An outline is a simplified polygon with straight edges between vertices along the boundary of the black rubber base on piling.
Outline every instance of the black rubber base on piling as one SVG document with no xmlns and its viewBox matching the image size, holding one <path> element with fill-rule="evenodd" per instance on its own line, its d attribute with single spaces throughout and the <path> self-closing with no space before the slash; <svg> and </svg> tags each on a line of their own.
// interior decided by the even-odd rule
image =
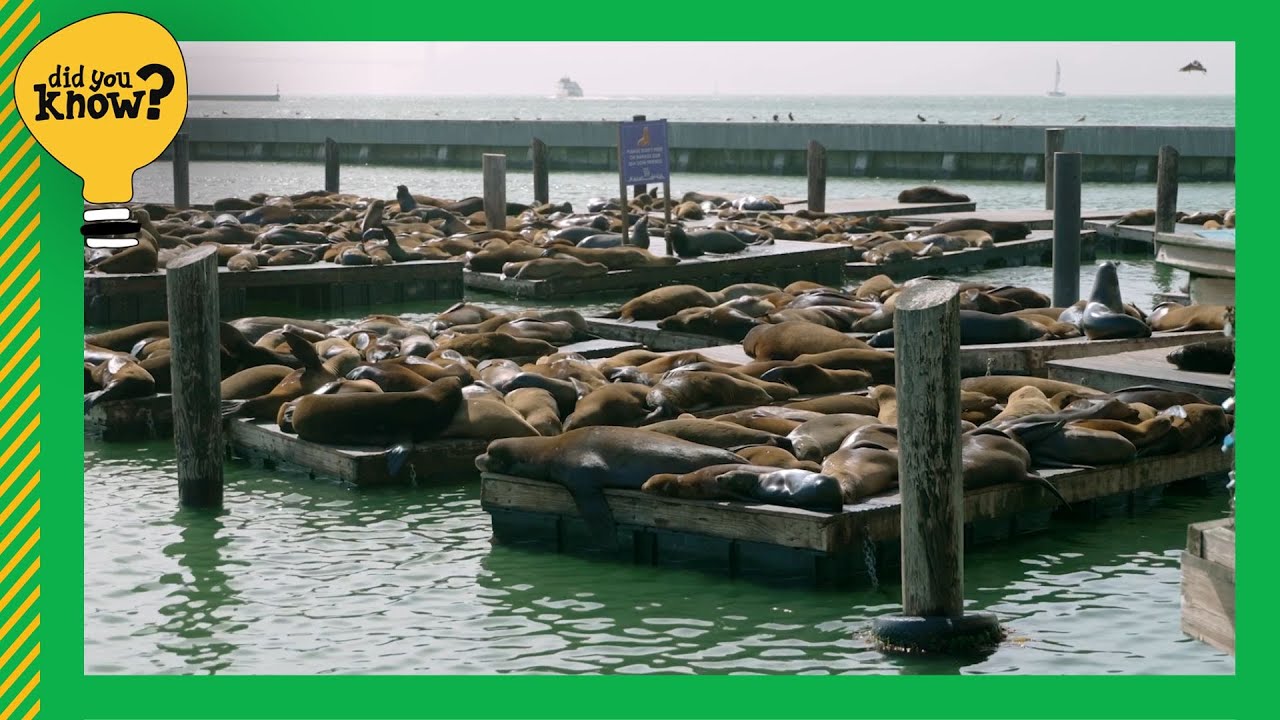
<svg viewBox="0 0 1280 720">
<path fill-rule="evenodd" d="M 994 613 L 970 613 L 957 618 L 939 617 L 887 616 L 874 619 L 871 634 L 881 650 L 885 652 L 913 654 L 978 655 L 989 653 L 1003 640 L 1005 634 Z"/>
</svg>

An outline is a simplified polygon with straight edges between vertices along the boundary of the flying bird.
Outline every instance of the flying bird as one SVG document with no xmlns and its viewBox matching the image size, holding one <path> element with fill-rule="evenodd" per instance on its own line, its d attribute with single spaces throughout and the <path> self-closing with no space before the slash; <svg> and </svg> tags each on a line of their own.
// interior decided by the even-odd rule
<svg viewBox="0 0 1280 720">
<path fill-rule="evenodd" d="M 940 119 L 936 121 L 939 124 L 945 124 L 945 121 Z"/>
<path fill-rule="evenodd" d="M 788 112 L 788 117 L 790 121 L 794 121 L 794 116 L 791 114 L 793 113 Z"/>
<path fill-rule="evenodd" d="M 1074 122 L 1078 122 L 1076 123 L 1084 122 L 1086 118 L 1086 115 L 1082 115 Z"/>
<path fill-rule="evenodd" d="M 1207 73 L 1207 69 L 1197 60 L 1193 60 L 1192 62 L 1179 69 L 1180 72 L 1191 72 L 1196 71 L 1204 73 Z"/>
<path fill-rule="evenodd" d="M 1002 116 L 1002 114 L 997 115 L 992 118 L 991 117 L 991 121 L 997 121 L 1001 120 Z"/>
<path fill-rule="evenodd" d="M 772 117 L 772 118 L 774 122 L 778 122 L 779 120 L 779 116 L 778 114 L 774 114 Z"/>
<path fill-rule="evenodd" d="M 921 122 L 926 122 L 926 118 L 923 116 L 919 114 L 917 114 L 917 119 Z"/>
</svg>

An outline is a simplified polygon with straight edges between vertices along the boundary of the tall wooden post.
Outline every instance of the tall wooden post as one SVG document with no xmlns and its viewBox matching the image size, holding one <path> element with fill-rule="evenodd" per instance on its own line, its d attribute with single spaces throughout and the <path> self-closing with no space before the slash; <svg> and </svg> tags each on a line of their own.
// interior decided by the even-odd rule
<svg viewBox="0 0 1280 720">
<path fill-rule="evenodd" d="M 1165 145 L 1160 148 L 1158 156 L 1157 177 L 1157 192 L 1155 222 L 1155 233 L 1172 233 L 1176 220 L 1178 185 L 1178 173 L 1179 153 L 1173 146 Z"/>
<path fill-rule="evenodd" d="M 634 186 L 633 187 L 634 196 L 638 196 L 647 192 L 647 186 L 643 184 L 639 184 Z M 634 115 L 632 121 L 641 122 L 646 120 L 646 115 Z M 625 193 L 623 194 L 623 206 L 627 205 Z"/>
<path fill-rule="evenodd" d="M 532 145 L 533 187 L 534 203 L 539 204 L 549 204 L 549 177 L 547 161 L 547 145 L 538 138 L 533 138 Z"/>
<path fill-rule="evenodd" d="M 902 615 L 875 619 L 872 633 L 885 649 L 951 653 L 972 652 L 995 646 L 1002 634 L 994 614 L 964 614 L 963 541 L 964 505 L 961 434 L 959 284 L 948 281 L 925 281 L 898 294 L 894 320 L 895 383 L 897 394 L 899 447 L 899 484 L 901 503 Z"/>
<path fill-rule="evenodd" d="M 1045 189 L 1045 208 L 1052 211 L 1055 206 L 1055 174 L 1054 170 L 1055 154 L 1063 151 L 1065 138 L 1065 128 L 1046 128 L 1045 135 L 1044 175 Z"/>
<path fill-rule="evenodd" d="M 326 138 L 325 143 L 325 191 L 331 193 L 339 193 L 340 180 L 339 176 L 340 170 L 339 144 L 332 138 Z"/>
<path fill-rule="evenodd" d="M 187 507 L 220 508 L 223 496 L 223 446 L 221 418 L 219 304 L 216 247 L 205 244 L 187 252 L 168 264 L 166 272 L 166 286 L 171 354 L 173 420 L 180 503 Z"/>
<path fill-rule="evenodd" d="M 675 255 L 671 238 L 670 230 L 672 226 L 671 212 L 670 183 L 669 178 L 663 182 L 663 190 L 664 230 L 666 253 L 669 256 Z"/>
<path fill-rule="evenodd" d="M 808 202 L 808 209 L 813 212 L 825 212 L 826 168 L 826 162 L 825 147 L 816 141 L 811 140 L 808 145 L 807 158 Z"/>
<path fill-rule="evenodd" d="M 1067 307 L 1080 300 L 1081 187 L 1081 153 L 1059 153 L 1056 154 L 1055 171 L 1053 230 L 1053 301 L 1055 307 Z"/>
<path fill-rule="evenodd" d="M 488 229 L 493 230 L 506 230 L 506 179 L 505 174 L 506 156 L 502 154 L 493 154 L 485 153 L 482 160 L 484 208 Z"/>
<path fill-rule="evenodd" d="M 185 133 L 178 133 L 174 138 L 172 145 L 173 153 L 174 204 L 177 209 L 185 209 L 190 207 L 189 164 L 189 135 Z"/>
<path fill-rule="evenodd" d="M 623 141 L 622 124 L 618 123 L 617 152 L 620 193 L 619 197 L 621 220 L 621 241 L 623 246 L 628 245 L 629 208 L 628 195 L 623 173 L 623 158 L 624 152 Z M 644 116 L 635 116 L 641 118 Z"/>
</svg>

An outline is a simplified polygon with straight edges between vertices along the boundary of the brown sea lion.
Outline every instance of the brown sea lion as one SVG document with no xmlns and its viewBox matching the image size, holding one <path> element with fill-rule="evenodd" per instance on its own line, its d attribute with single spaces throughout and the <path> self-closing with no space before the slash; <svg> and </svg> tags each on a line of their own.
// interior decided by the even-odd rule
<svg viewBox="0 0 1280 720">
<path fill-rule="evenodd" d="M 1190 403 L 1167 408 L 1161 413 L 1173 418 L 1175 431 L 1178 437 L 1178 451 L 1189 451 L 1202 448 L 1221 440 L 1232 427 L 1232 420 L 1221 406 L 1202 403 Z"/>
<path fill-rule="evenodd" d="M 691 417 L 683 417 L 643 426 L 645 430 L 656 432 L 711 446 L 729 449 L 749 445 L 768 445 L 790 450 L 790 442 L 784 437 L 772 433 L 751 429 L 738 424 Z"/>
<path fill-rule="evenodd" d="M 1192 343 L 1176 348 L 1166 356 L 1167 361 L 1184 371 L 1228 374 L 1232 372 L 1235 366 L 1235 345 L 1234 338 L 1220 338 L 1212 340 Z"/>
<path fill-rule="evenodd" d="M 965 378 L 961 379 L 961 389 L 984 394 L 994 398 L 1000 403 L 1007 402 L 1013 392 L 1023 387 L 1034 386 L 1047 396 L 1052 396 L 1062 392 L 1074 393 L 1080 396 L 1101 396 L 1102 392 L 1080 385 L 1045 378 L 1011 375 L 993 375 L 979 377 Z"/>
<path fill-rule="evenodd" d="M 512 390 L 504 395 L 504 402 L 522 416 L 526 422 L 543 436 L 557 435 L 564 431 L 555 398 L 547 391 L 540 388 L 527 387 Z"/>
<path fill-rule="evenodd" d="M 1029 450 L 1035 464 L 1047 466 L 1069 466 L 1090 467 L 1127 463 L 1136 456 L 1137 451 L 1134 445 L 1121 434 L 1106 430 L 1100 430 L 1078 424 L 1072 423 L 1043 439 L 1030 445 Z"/>
<path fill-rule="evenodd" d="M 791 440 L 794 455 L 799 459 L 819 462 L 836 450 L 848 435 L 858 428 L 878 422 L 876 417 L 849 413 L 827 415 L 803 423 L 786 436 Z"/>
<path fill-rule="evenodd" d="M 286 377 L 296 370 L 283 365 L 261 365 L 248 368 L 236 373 L 221 381 L 221 399 L 226 400 L 248 399 L 269 393 L 276 386 Z"/>
<path fill-rule="evenodd" d="M 1029 483 L 1038 485 L 1049 491 L 1065 505 L 1067 501 L 1058 490 L 1047 480 L 1030 472 L 1031 455 L 1021 443 L 1003 432 L 990 428 L 980 428 L 963 433 L 961 450 L 962 464 L 962 480 L 965 491 L 1009 483 Z M 1049 425 L 1047 431 L 1057 426 Z"/>
<path fill-rule="evenodd" d="M 999 422 L 1036 414 L 1049 414 L 1055 412 L 1060 408 L 1054 406 L 1040 389 L 1034 386 L 1025 386 L 1012 392 L 1004 404 L 1004 408 L 1000 413 L 990 420 L 990 422 Z"/>
<path fill-rule="evenodd" d="M 151 396 L 155 393 L 155 379 L 134 360 L 124 355 L 117 355 L 96 366 L 92 373 L 93 383 L 101 390 L 93 390 L 84 394 L 84 409 L 86 413 L 95 405 L 102 402 Z"/>
<path fill-rule="evenodd" d="M 876 400 L 865 395 L 851 394 L 839 394 L 788 403 L 782 407 L 791 409 L 811 411 L 829 415 L 849 413 L 877 417 L 879 410 L 879 405 Z"/>
<path fill-rule="evenodd" d="M 625 322 L 648 320 L 659 320 L 675 314 L 681 310 L 692 307 L 712 307 L 718 304 L 718 300 L 705 290 L 693 285 L 674 285 L 656 289 L 645 293 L 625 303 L 618 312 L 618 318 Z"/>
<path fill-rule="evenodd" d="M 822 461 L 821 472 L 838 478 L 844 503 L 853 504 L 865 498 L 884 492 L 898 485 L 898 452 L 867 442 L 836 450 Z"/>
<path fill-rule="evenodd" d="M 1156 306 L 1146 320 L 1153 331 L 1177 332 L 1223 330 L 1226 323 L 1227 307 L 1222 305 L 1197 305 L 1183 306 L 1177 303 L 1167 302 Z"/>
<path fill-rule="evenodd" d="M 556 352 L 555 346 L 543 340 L 523 338 L 498 332 L 469 335 L 438 336 L 438 349 L 433 356 L 444 350 L 453 350 L 476 361 L 494 358 L 515 358 L 522 357 L 533 358 Z"/>
<path fill-rule="evenodd" d="M 602 264 L 612 271 L 649 267 L 667 267 L 680 263 L 679 258 L 672 256 L 658 256 L 641 247 L 615 247 L 601 248 L 570 246 L 556 246 L 543 251 L 543 256 L 550 258 L 570 257 L 585 263 L 597 263 Z"/>
<path fill-rule="evenodd" d="M 394 442 L 420 442 L 436 438 L 451 422 L 463 401 L 461 380 L 454 378 L 446 378 L 419 391 L 402 393 L 311 394 L 300 397 L 294 407 L 292 423 L 298 438 L 314 442 L 365 445 L 383 445 Z"/>
<path fill-rule="evenodd" d="M 1139 456 L 1143 455 L 1145 450 L 1158 446 L 1165 436 L 1174 432 L 1175 419 L 1170 416 L 1158 415 L 1140 423 L 1134 424 L 1113 420 L 1102 419 L 1075 421 L 1071 425 L 1099 431 L 1113 432 L 1120 435 L 1133 444 Z"/>
<path fill-rule="evenodd" d="M 645 403 L 651 387 L 635 383 L 615 382 L 595 389 L 586 395 L 580 398 L 573 413 L 564 419 L 564 428 L 566 432 L 583 427 L 604 425 L 629 427 L 637 425 L 651 412 Z"/>
<path fill-rule="evenodd" d="M 760 324 L 759 320 L 740 311 L 722 306 L 687 308 L 673 315 L 658 321 L 658 329 L 664 330 L 712 336 L 736 342 L 740 342 L 750 330 Z"/>
<path fill-rule="evenodd" d="M 928 229 L 928 233 L 936 233 L 947 234 L 958 231 L 973 230 L 980 230 L 990 235 L 996 243 L 1023 239 L 1030 235 L 1030 228 L 1023 223 L 999 221 L 990 221 L 979 218 L 965 218 L 945 221 L 934 225 Z"/>
<path fill-rule="evenodd" d="M 539 257 L 533 260 L 509 263 L 503 266 L 502 272 L 505 277 L 520 280 L 543 280 L 555 278 L 580 278 L 599 277 L 609 273 L 608 267 L 600 263 L 587 263 L 566 257 L 554 258 Z"/>
<path fill-rule="evenodd" d="M 866 343 L 834 330 L 804 322 L 785 322 L 774 325 L 761 325 L 750 331 L 743 340 L 743 348 L 746 353 L 757 360 L 793 360 L 801 355 L 820 353 L 845 348 L 870 349 Z"/>
<path fill-rule="evenodd" d="M 84 342 L 94 347 L 119 352 L 129 352 L 140 341 L 150 338 L 168 337 L 169 331 L 168 321 L 151 321 L 130 325 L 125 327 L 90 335 L 84 336 Z"/>
<path fill-rule="evenodd" d="M 760 445 L 735 449 L 735 452 L 746 460 L 750 464 L 786 469 L 800 469 L 815 472 L 821 471 L 821 465 L 815 462 L 799 460 L 789 451 L 779 447 L 767 445 Z"/>
<path fill-rule="evenodd" d="M 778 505 L 834 512 L 841 508 L 841 499 L 837 482 L 831 477 L 799 469 L 779 469 L 771 467 L 742 464 L 728 464 L 702 468 L 688 473 L 661 473 L 653 476 L 642 485 L 642 491 L 681 499 L 754 501 Z"/>
<path fill-rule="evenodd" d="M 506 404 L 501 396 L 496 395 L 467 396 L 456 409 L 452 418 L 439 435 L 443 438 L 462 438 L 492 440 L 500 438 L 541 436 L 540 432 L 526 421 L 522 414 Z"/>
<path fill-rule="evenodd" d="M 793 386 L 801 395 L 811 395 L 839 393 L 864 389 L 873 382 L 871 374 L 863 370 L 830 370 L 816 364 L 798 363 L 793 365 L 771 369 L 761 375 L 761 380 L 784 383 Z"/>
<path fill-rule="evenodd" d="M 767 405 L 774 400 L 764 388 L 752 383 L 720 373 L 703 371 L 690 371 L 667 375 L 651 388 L 646 398 L 646 403 L 652 410 L 646 419 L 651 420 L 674 417 L 681 412 L 695 412 L 712 408 L 751 405 Z"/>
<path fill-rule="evenodd" d="M 280 405 L 288 401 L 313 393 L 322 386 L 340 379 L 337 375 L 329 369 L 316 353 L 314 347 L 304 339 L 291 332 L 286 332 L 285 337 L 302 367 L 289 374 L 267 393 L 246 399 L 222 400 L 222 414 L 224 418 L 237 417 L 259 420 L 270 420 L 277 417 Z"/>
<path fill-rule="evenodd" d="M 926 185 L 907 189 L 900 192 L 897 199 L 899 203 L 962 203 L 971 201 L 969 196 L 942 188 L 938 186 L 930 186 Z"/>
</svg>

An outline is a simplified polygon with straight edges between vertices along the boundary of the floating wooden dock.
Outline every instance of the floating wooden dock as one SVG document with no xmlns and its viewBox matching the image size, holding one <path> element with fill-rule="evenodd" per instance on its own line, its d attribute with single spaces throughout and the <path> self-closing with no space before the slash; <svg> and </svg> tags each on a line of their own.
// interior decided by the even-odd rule
<svg viewBox="0 0 1280 720">
<path fill-rule="evenodd" d="M 1234 394 L 1231 375 L 1224 374 L 1182 371 L 1166 360 L 1166 356 L 1177 347 L 1192 341 L 1188 339 L 1173 346 L 1131 351 L 1102 356 L 1052 360 L 1048 364 L 1048 377 L 1055 379 L 1084 385 L 1105 391 L 1112 391 L 1138 385 L 1151 385 L 1193 393 L 1212 403 L 1221 403 Z M 1215 337 L 1220 337 L 1222 333 L 1211 333 Z"/>
<path fill-rule="evenodd" d="M 1181 627 L 1183 632 L 1224 652 L 1235 654 L 1235 528 L 1234 517 L 1189 525 L 1187 549 L 1181 555 L 1182 576 L 1181 585 Z"/>
<path fill-rule="evenodd" d="M 656 351 L 678 351 L 705 348 L 724 344 L 727 339 L 711 336 L 658 329 L 658 321 L 653 320 L 647 321 L 624 322 L 618 319 L 592 317 L 586 319 L 588 331 L 601 337 L 622 341 L 633 341 L 648 349 Z"/>
<path fill-rule="evenodd" d="M 108 442 L 118 442 L 169 438 L 173 435 L 172 414 L 172 395 L 166 393 L 140 398 L 106 402 L 94 406 L 84 417 L 84 427 L 86 436 Z M 558 352 L 578 354 L 589 360 L 602 359 L 633 349 L 639 349 L 641 345 L 634 342 L 599 339 L 565 345 L 558 348 Z"/>
<path fill-rule="evenodd" d="M 961 346 L 961 373 L 965 378 L 990 374 L 1020 375 L 1048 377 L 1052 361 L 1105 356 L 1136 350 L 1151 350 L 1158 353 L 1169 351 L 1160 349 L 1223 336 L 1218 330 L 1201 332 L 1155 333 L 1149 338 L 1134 339 L 1090 340 L 1084 337 L 1061 340 Z M 739 343 L 701 348 L 697 351 L 708 358 L 722 362 L 741 364 L 752 362 Z M 867 339 L 867 335 L 850 333 L 851 338 Z M 1084 382 L 1087 386 L 1096 387 L 1093 383 Z"/>
<path fill-rule="evenodd" d="M 838 286 L 843 282 L 842 268 L 848 257 L 847 246 L 793 241 L 776 241 L 773 245 L 754 247 L 734 255 L 706 256 L 684 260 L 673 266 L 613 271 L 601 276 L 586 278 L 554 278 L 543 280 L 518 280 L 504 277 L 499 273 L 464 272 L 463 280 L 468 288 L 539 300 L 562 300 L 590 294 L 641 292 L 672 284 L 690 284 L 716 291 L 728 285 L 741 282 L 761 282 L 782 286 L 798 280 L 806 280 Z M 661 240 L 655 238 L 657 254 L 662 254 Z"/>
<path fill-rule="evenodd" d="M 1194 235 L 1155 233 L 1154 238 L 1155 254 L 1157 263 L 1187 271 L 1189 276 L 1189 295 L 1193 303 L 1235 305 L 1236 245 L 1234 229 L 1211 230 L 1200 229 Z"/>
<path fill-rule="evenodd" d="M 801 578 L 812 583 L 865 583 L 868 573 L 865 557 L 873 557 L 884 581 L 884 570 L 896 564 L 901 519 L 899 494 L 884 494 L 831 513 L 738 502 L 681 500 L 629 490 L 604 490 L 617 524 L 621 555 L 643 564 L 705 567 L 737 577 Z M 1008 484 L 965 493 L 966 547 L 1048 528 L 1051 514 L 1089 518 L 1136 512 L 1155 502 L 1165 484 L 1227 471 L 1231 462 L 1215 447 L 1176 455 L 1140 459 L 1125 465 L 1086 469 L 1044 469 L 1038 471 L 1053 482 L 1071 504 L 1069 509 L 1056 509 L 1056 500 L 1039 486 Z M 595 552 L 571 495 L 560 485 L 486 472 L 482 476 L 481 503 L 492 519 L 495 538 L 503 543 L 536 545 L 562 552 Z"/>
<path fill-rule="evenodd" d="M 1052 230 L 1054 211 L 1037 209 L 1018 209 L 1016 210 L 996 210 L 953 212 L 935 212 L 900 215 L 899 219 L 917 224 L 929 226 L 949 220 L 970 219 L 981 219 L 993 221 L 1025 223 L 1031 230 Z M 1126 212 L 1120 211 L 1082 210 L 1081 217 L 1083 221 L 1112 219 L 1122 217 Z"/>
<path fill-rule="evenodd" d="M 220 312 L 225 317 L 239 317 L 284 306 L 296 314 L 332 313 L 386 303 L 433 300 L 460 300 L 463 294 L 463 263 L 459 261 L 411 261 L 381 266 L 342 266 L 324 262 L 297 266 L 264 267 L 248 272 L 234 272 L 219 267 Z M 153 273 L 125 274 L 84 273 L 84 302 L 85 324 L 95 326 L 115 326 L 167 318 L 166 275 L 163 269 Z"/>
<path fill-rule="evenodd" d="M 827 198 L 824 204 L 826 213 L 830 214 L 850 216 L 873 216 L 887 217 L 922 214 L 972 211 L 976 209 L 976 202 L 902 203 L 893 198 L 873 197 L 862 198 Z M 807 198 L 779 197 L 785 206 L 782 210 L 766 211 L 743 210 L 744 214 L 752 215 L 767 213 L 777 215 L 790 214 L 807 208 Z M 734 200 L 751 195 L 760 196 L 755 193 L 727 193 L 705 192 L 701 194 L 723 197 Z M 714 211 L 705 219 L 719 221 Z"/>
<path fill-rule="evenodd" d="M 927 275 L 948 275 L 982 269 L 1036 265 L 1052 265 L 1053 236 L 1051 231 L 1036 230 L 1026 239 L 993 244 L 989 247 L 947 252 L 939 256 L 912 258 L 896 262 L 879 264 L 863 262 L 853 262 L 845 264 L 845 275 L 848 280 L 859 282 L 883 273 L 898 282 Z M 1095 236 L 1091 231 L 1081 234 L 1081 260 L 1093 261 L 1096 257 Z"/>
</svg>

